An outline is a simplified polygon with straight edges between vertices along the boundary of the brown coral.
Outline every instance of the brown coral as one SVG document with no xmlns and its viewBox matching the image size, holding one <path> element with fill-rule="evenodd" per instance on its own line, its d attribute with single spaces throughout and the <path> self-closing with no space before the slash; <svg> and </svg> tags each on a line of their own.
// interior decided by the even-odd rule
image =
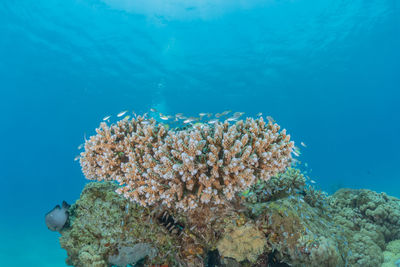
<svg viewBox="0 0 400 267">
<path fill-rule="evenodd" d="M 261 118 L 255 120 L 251 118 L 231 124 L 226 121 L 213 124 L 197 124 L 187 129 L 181 130 L 177 129 L 169 130 L 162 124 L 158 123 L 153 119 L 139 116 L 130 120 L 125 119 L 109 126 L 105 123 L 101 123 L 100 128 L 96 129 L 97 135 L 92 136 L 85 144 L 85 151 L 81 153 L 80 161 L 83 172 L 88 179 L 95 180 L 117 180 L 121 186 L 116 192 L 144 206 L 162 203 L 170 207 L 186 210 L 195 208 L 204 204 L 215 205 L 223 204 L 227 200 L 232 200 L 236 192 L 243 190 L 255 183 L 256 179 L 268 180 L 272 176 L 284 170 L 290 163 L 292 150 L 294 145 L 285 129 L 279 132 L 280 128 L 277 124 L 270 121 L 267 123 Z"/>
<path fill-rule="evenodd" d="M 217 247 L 222 256 L 227 257 L 233 258 L 239 262 L 246 259 L 251 262 L 255 262 L 258 256 L 262 254 L 267 244 L 264 234 L 252 225 L 247 225 L 239 227 L 228 228 L 223 238 L 218 242 Z"/>
</svg>

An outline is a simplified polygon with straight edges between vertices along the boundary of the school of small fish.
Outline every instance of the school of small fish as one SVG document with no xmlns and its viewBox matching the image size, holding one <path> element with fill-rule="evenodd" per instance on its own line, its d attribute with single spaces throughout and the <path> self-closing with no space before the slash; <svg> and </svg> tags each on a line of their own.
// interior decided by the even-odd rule
<svg viewBox="0 0 400 267">
<path fill-rule="evenodd" d="M 220 121 L 234 122 L 238 120 L 245 112 L 237 112 L 233 113 L 229 118 L 228 115 L 233 111 L 227 110 L 220 113 L 216 113 L 213 117 L 213 113 L 207 113 L 203 112 L 199 113 L 197 117 L 187 117 L 182 114 L 184 113 L 178 113 L 174 115 L 166 115 L 160 112 L 154 108 L 150 108 L 150 113 L 153 118 L 155 117 L 161 119 L 159 120 L 174 122 L 181 122 L 184 124 L 207 123 L 212 124 L 216 123 Z M 120 112 L 116 115 L 117 119 L 123 116 L 129 111 L 125 110 Z M 111 115 L 103 117 L 103 121 L 110 122 Z M 261 112 L 256 114 L 258 117 L 263 116 Z M 123 118 L 128 119 L 131 117 L 128 115 Z M 135 112 L 132 112 L 135 118 L 137 116 Z M 147 112 L 142 116 L 147 118 Z M 269 121 L 272 117 L 267 117 Z"/>
</svg>

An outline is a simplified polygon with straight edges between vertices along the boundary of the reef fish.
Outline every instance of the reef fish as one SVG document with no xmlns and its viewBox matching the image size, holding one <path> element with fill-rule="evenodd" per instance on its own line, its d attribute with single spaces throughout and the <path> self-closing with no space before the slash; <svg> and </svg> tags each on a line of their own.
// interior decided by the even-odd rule
<svg viewBox="0 0 400 267">
<path fill-rule="evenodd" d="M 57 205 L 50 211 L 45 215 L 45 222 L 49 230 L 54 231 L 59 231 L 63 229 L 66 224 L 69 217 L 68 208 L 69 210 L 70 205 L 65 201 L 62 202 L 62 207 L 59 206 L 61 205 Z"/>
<path fill-rule="evenodd" d="M 190 117 L 183 121 L 185 124 L 188 123 L 190 123 L 199 119 L 195 118 L 196 117 Z"/>
<path fill-rule="evenodd" d="M 275 123 L 275 121 L 271 116 L 267 116 L 267 120 L 272 123 Z"/>
<path fill-rule="evenodd" d="M 224 116 L 230 113 L 231 111 L 232 110 L 227 110 L 223 112 L 219 115 Z"/>
<path fill-rule="evenodd" d="M 121 117 L 127 113 L 127 110 L 123 111 L 119 113 L 118 113 L 117 117 Z"/>
</svg>

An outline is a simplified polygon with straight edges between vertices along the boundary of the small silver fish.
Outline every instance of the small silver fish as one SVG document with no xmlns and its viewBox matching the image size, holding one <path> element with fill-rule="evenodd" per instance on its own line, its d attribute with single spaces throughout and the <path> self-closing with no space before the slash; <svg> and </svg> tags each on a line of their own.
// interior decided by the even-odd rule
<svg viewBox="0 0 400 267">
<path fill-rule="evenodd" d="M 238 118 L 236 117 L 231 117 L 226 119 L 228 122 L 233 121 L 237 121 Z"/>
<path fill-rule="evenodd" d="M 199 113 L 199 116 L 202 117 L 207 115 L 207 113 Z"/>
<path fill-rule="evenodd" d="M 157 112 L 157 110 L 153 108 L 150 108 L 150 111 L 153 112 Z"/>
<path fill-rule="evenodd" d="M 80 159 L 80 155 L 77 155 L 74 159 L 74 161 L 78 161 Z"/>
<path fill-rule="evenodd" d="M 168 120 L 169 118 L 169 116 L 163 116 L 165 115 L 159 117 L 163 120 Z"/>
<path fill-rule="evenodd" d="M 259 114 L 258 112 L 256 116 L 258 117 L 262 116 L 262 112 L 259 112 Z"/>
<path fill-rule="evenodd" d="M 188 123 L 190 123 L 199 119 L 195 118 L 196 117 L 190 117 L 183 121 L 185 124 Z"/>
<path fill-rule="evenodd" d="M 124 111 L 123 111 L 117 114 L 117 117 L 121 117 L 127 113 L 127 110 L 126 110 Z"/>
<path fill-rule="evenodd" d="M 112 116 L 107 116 L 103 118 L 103 121 L 109 120 L 108 119 Z"/>
<path fill-rule="evenodd" d="M 271 123 L 275 123 L 275 121 L 271 116 L 267 116 L 267 120 L 271 122 Z"/>
<path fill-rule="evenodd" d="M 80 144 L 77 148 L 79 150 L 83 148 L 84 144 Z"/>
<path fill-rule="evenodd" d="M 237 117 L 237 118 L 243 115 L 245 113 L 243 112 L 235 112 L 233 115 L 233 117 Z"/>
<path fill-rule="evenodd" d="M 231 111 L 232 110 L 227 110 L 223 112 L 219 115 L 224 116 L 230 113 Z"/>
<path fill-rule="evenodd" d="M 310 180 L 311 183 L 315 184 L 316 182 L 314 180 Z"/>
<path fill-rule="evenodd" d="M 214 119 L 207 122 L 210 124 L 214 124 L 218 122 L 220 120 L 216 119 Z"/>
</svg>

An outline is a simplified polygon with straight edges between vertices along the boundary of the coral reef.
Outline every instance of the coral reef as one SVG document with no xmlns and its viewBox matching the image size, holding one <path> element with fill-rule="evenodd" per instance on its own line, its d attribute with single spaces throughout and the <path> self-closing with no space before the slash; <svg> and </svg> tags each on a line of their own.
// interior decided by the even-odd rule
<svg viewBox="0 0 400 267">
<path fill-rule="evenodd" d="M 277 265 L 282 266 L 371 266 L 393 266 L 399 258 L 398 232 L 399 228 L 400 200 L 386 195 L 367 190 L 341 189 L 332 196 L 328 196 L 306 184 L 306 180 L 299 170 L 290 168 L 284 173 L 276 176 L 267 181 L 256 182 L 251 188 L 240 193 L 242 202 L 231 208 L 223 209 L 206 208 L 190 210 L 186 212 L 164 209 L 160 206 L 152 207 L 144 207 L 134 204 L 115 192 L 118 185 L 111 182 L 89 183 L 82 192 L 80 199 L 69 208 L 70 218 L 70 226 L 61 231 L 60 245 L 68 252 L 67 264 L 77 266 L 102 266 L 134 264 L 180 266 L 252 266 L 256 267 Z"/>
<path fill-rule="evenodd" d="M 248 118 L 244 121 L 238 121 L 232 124 L 227 121 L 211 124 L 199 123 L 184 129 L 170 129 L 152 119 L 139 116 L 131 120 L 125 119 L 109 126 L 102 122 L 95 135 L 85 142 L 85 151 L 81 153 L 80 163 L 86 178 L 93 180 L 115 180 L 122 186 L 116 191 L 127 198 L 144 206 L 151 206 L 157 204 L 163 204 L 169 208 L 188 210 L 206 206 L 222 206 L 234 198 L 235 194 L 248 188 L 258 180 L 267 181 L 273 176 L 285 170 L 291 162 L 291 155 L 294 145 L 285 129 L 280 132 L 280 126 L 270 121 L 266 122 L 261 118 L 256 119 Z"/>
<path fill-rule="evenodd" d="M 70 226 L 61 230 L 60 245 L 68 251 L 67 263 L 74 266 L 149 265 L 166 264 L 170 266 L 271 266 L 275 264 L 282 266 L 380 266 L 383 262 L 391 264 L 397 256 L 396 243 L 390 242 L 400 238 L 400 200 L 368 190 L 341 189 L 330 197 L 307 183 L 308 178 L 295 168 L 291 167 L 294 145 L 286 131 L 271 121 L 265 122 L 262 118 L 243 121 L 208 124 L 199 123 L 179 129 L 170 129 L 152 119 L 138 116 L 131 120 L 125 119 L 109 126 L 103 122 L 94 136 L 87 140 L 80 159 L 83 172 L 88 179 L 109 182 L 88 184 L 83 191 L 80 198 L 69 210 Z"/>
<path fill-rule="evenodd" d="M 390 266 L 399 265 L 400 215 L 400 200 L 386 195 L 367 190 L 341 189 L 331 196 L 318 190 L 307 182 L 309 178 L 294 166 L 291 153 L 297 154 L 289 135 L 270 119 L 267 123 L 261 118 L 234 122 L 198 123 L 181 128 L 170 129 L 164 125 L 146 117 L 136 116 L 133 120 L 124 119 L 110 125 L 102 123 L 96 134 L 85 142 L 85 151 L 80 154 L 80 164 L 87 179 L 105 181 L 86 184 L 79 200 L 65 211 L 69 214 L 68 224 L 60 230 L 60 244 L 68 252 L 67 264 L 77 266 L 148 266 L 157 265 L 180 266 L 252 266 L 256 267 L 275 266 L 361 266 Z"/>
</svg>

